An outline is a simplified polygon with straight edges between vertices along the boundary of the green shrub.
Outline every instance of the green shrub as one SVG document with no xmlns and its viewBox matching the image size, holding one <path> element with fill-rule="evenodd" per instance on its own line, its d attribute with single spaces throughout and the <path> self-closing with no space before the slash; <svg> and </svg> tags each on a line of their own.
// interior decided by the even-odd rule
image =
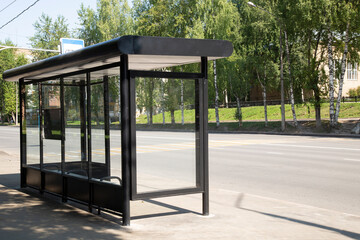
<svg viewBox="0 0 360 240">
<path fill-rule="evenodd" d="M 358 89 L 353 88 L 349 89 L 348 94 L 350 97 L 354 97 L 358 95 L 359 95 L 360 87 L 356 88 Z"/>
</svg>

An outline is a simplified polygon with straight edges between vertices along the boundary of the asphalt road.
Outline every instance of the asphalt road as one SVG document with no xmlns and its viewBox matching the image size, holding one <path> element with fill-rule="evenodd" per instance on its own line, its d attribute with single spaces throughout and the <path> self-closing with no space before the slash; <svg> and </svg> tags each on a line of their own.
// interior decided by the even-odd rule
<svg viewBox="0 0 360 240">
<path fill-rule="evenodd" d="M 241 192 L 333 210 L 351 214 L 360 215 L 360 139 L 293 136 L 285 136 L 250 134 L 209 134 L 210 186 L 231 191 Z M 194 133 L 166 132 L 153 132 L 137 131 L 138 188 L 145 191 L 151 189 L 193 185 L 195 177 L 195 164 Z M 19 153 L 19 128 L 0 126 L 0 151 L 17 154 Z M 120 173 L 120 158 L 121 154 L 120 131 L 111 130 L 111 165 L 113 175 Z M 78 129 L 72 129 L 67 132 L 67 145 L 70 150 L 67 154 L 66 160 L 78 159 L 79 153 Z M 48 140 L 45 148 L 50 160 L 57 156 L 59 149 L 59 142 L 55 140 Z M 95 160 L 104 161 L 103 143 L 99 140 L 93 145 Z M 103 140 L 102 131 L 93 130 L 94 140 L 96 136 Z M 29 136 L 29 141 L 33 142 L 32 147 L 36 148 L 36 139 Z"/>
</svg>

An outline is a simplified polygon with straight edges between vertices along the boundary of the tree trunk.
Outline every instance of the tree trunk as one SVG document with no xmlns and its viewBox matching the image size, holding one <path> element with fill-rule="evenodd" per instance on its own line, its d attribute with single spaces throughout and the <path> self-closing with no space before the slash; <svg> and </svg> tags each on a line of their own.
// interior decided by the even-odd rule
<svg viewBox="0 0 360 240">
<path fill-rule="evenodd" d="M 162 124 L 165 125 L 165 115 L 164 100 L 164 84 L 163 80 L 165 79 L 160 79 L 161 81 L 160 80 L 161 88 L 161 104 L 162 120 L 163 118 Z"/>
<path fill-rule="evenodd" d="M 15 124 L 18 125 L 18 85 L 16 81 L 15 84 L 16 92 L 15 90 L 16 98 L 16 111 L 15 120 Z"/>
<path fill-rule="evenodd" d="M 321 120 L 321 103 L 320 90 L 317 84 L 314 90 L 315 101 L 314 108 L 315 106 L 316 123 L 316 128 L 321 128 L 322 125 Z"/>
<path fill-rule="evenodd" d="M 225 104 L 226 108 L 229 108 L 228 99 L 228 93 L 226 88 L 225 90 L 225 95 L 224 93 L 225 99 Z"/>
<path fill-rule="evenodd" d="M 150 119 L 148 105 L 146 95 L 146 90 L 147 92 L 146 87 L 146 81 L 144 77 L 143 81 L 144 89 L 145 100 L 144 103 L 145 103 L 144 105 L 147 117 L 147 125 L 150 125 Z"/>
<path fill-rule="evenodd" d="M 239 123 L 239 127 L 242 127 L 243 124 L 242 119 L 242 114 L 240 101 L 239 97 L 236 97 L 237 105 L 238 119 Z"/>
<path fill-rule="evenodd" d="M 0 79 L 0 91 L 1 89 L 0 96 L 0 100 L 2 104 L 1 109 L 0 116 L 2 124 L 4 123 L 4 112 L 5 106 L 4 91 L 4 83 L 3 85 L 4 80 Z"/>
<path fill-rule="evenodd" d="M 121 124 L 121 82 L 119 77 L 117 77 L 118 79 L 118 84 L 119 82 L 118 87 L 119 88 L 118 91 L 119 89 L 118 93 L 119 91 L 118 97 L 119 95 L 118 99 L 119 103 L 118 107 L 119 105 L 119 127 Z M 140 107 L 140 109 L 140 114 L 142 111 Z"/>
<path fill-rule="evenodd" d="M 298 124 L 296 116 L 294 99 L 293 84 L 293 80 L 291 74 L 291 65 L 290 56 L 289 45 L 288 40 L 287 33 L 288 32 L 284 31 L 285 40 L 287 59 L 288 63 L 288 67 L 290 87 L 290 99 L 292 112 L 293 116 L 294 125 L 297 129 L 298 128 Z"/>
<path fill-rule="evenodd" d="M 183 100 L 184 96 L 184 91 L 183 80 L 181 80 L 181 124 L 184 125 L 184 98 Z"/>
<path fill-rule="evenodd" d="M 347 23 L 346 34 L 344 51 L 341 64 L 341 73 L 339 83 L 339 88 L 337 101 L 335 115 L 335 123 L 339 122 L 338 121 L 339 114 L 343 88 L 344 78 L 346 66 L 346 61 L 348 52 L 349 34 L 349 22 Z"/>
<path fill-rule="evenodd" d="M 265 126 L 266 128 L 268 125 L 267 110 L 267 101 L 266 97 L 267 99 L 266 91 L 266 87 L 263 87 L 263 94 L 264 110 Z"/>
<path fill-rule="evenodd" d="M 149 110 L 150 114 L 149 112 L 150 118 L 150 125 L 154 124 L 153 123 L 153 92 L 155 83 L 153 79 L 151 80 L 150 81 L 151 86 L 150 84 L 149 95 L 150 93 L 149 100 Z"/>
<path fill-rule="evenodd" d="M 215 109 L 216 121 L 216 125 L 218 128 L 220 123 L 219 120 L 219 111 L 218 104 L 219 98 L 218 93 L 217 78 L 216 61 L 215 59 L 213 62 L 214 79 L 215 96 Z"/>
<path fill-rule="evenodd" d="M 284 87 L 283 68 L 283 59 L 282 40 L 282 30 L 280 26 L 280 34 L 279 38 L 280 44 L 280 50 L 279 48 L 280 54 L 280 78 L 281 96 L 281 130 L 284 131 L 285 131 L 286 127 L 285 121 L 286 123 L 285 116 L 285 92 Z"/>
<path fill-rule="evenodd" d="M 318 84 L 319 80 L 319 76 L 317 75 L 315 76 L 311 76 L 310 80 L 311 82 L 312 89 L 314 93 L 315 102 L 314 104 L 316 119 L 316 128 L 321 128 L 322 123 L 321 122 L 321 103 L 320 90 Z M 323 30 L 321 26 L 319 31 L 315 34 L 317 34 L 317 38 L 313 59 L 318 59 L 317 55 Z M 308 63 L 309 71 L 311 71 L 311 62 L 310 58 L 311 52 L 311 37 L 312 33 L 310 30 L 309 34 L 308 51 Z M 318 71 L 320 66 L 320 60 L 318 64 L 317 63 L 316 71 Z M 321 51 L 321 54 L 320 59 L 324 58 L 323 57 L 323 51 Z"/>
<path fill-rule="evenodd" d="M 329 26 L 328 33 L 328 44 L 327 48 L 328 52 L 328 58 L 329 78 L 329 105 L 330 127 L 334 128 L 336 124 L 335 121 L 334 101 L 334 70 L 333 53 L 332 49 L 333 35 Z"/>
<path fill-rule="evenodd" d="M 171 111 L 171 124 L 174 125 L 175 125 L 175 115 L 174 114 L 175 110 L 171 110 L 170 113 Z"/>
<path fill-rule="evenodd" d="M 262 80 L 261 82 L 259 74 L 256 70 L 258 80 L 262 88 L 263 101 L 264 107 L 264 113 L 265 127 L 269 126 L 268 125 L 267 110 L 267 101 L 266 97 L 267 99 L 266 86 L 266 82 L 262 83 Z"/>
<path fill-rule="evenodd" d="M 15 123 L 16 120 L 15 117 L 15 113 L 13 112 L 11 113 L 12 117 L 12 119 Z"/>
</svg>

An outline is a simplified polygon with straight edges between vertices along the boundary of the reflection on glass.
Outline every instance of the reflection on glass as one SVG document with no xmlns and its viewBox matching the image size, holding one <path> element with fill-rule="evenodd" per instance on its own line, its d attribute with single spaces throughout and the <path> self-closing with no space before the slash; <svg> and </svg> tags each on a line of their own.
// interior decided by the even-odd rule
<svg viewBox="0 0 360 240">
<path fill-rule="evenodd" d="M 60 171 L 61 155 L 61 121 L 60 98 L 60 90 L 59 81 L 50 81 L 42 83 L 42 96 L 43 128 L 43 155 L 44 169 L 58 171 Z"/>
<path fill-rule="evenodd" d="M 40 167 L 40 126 L 39 107 L 39 103 L 38 86 L 31 84 L 25 86 L 26 94 L 26 101 L 25 99 L 26 105 L 26 146 L 27 164 L 36 167 Z"/>
<path fill-rule="evenodd" d="M 104 114 L 104 94 L 103 83 L 99 83 L 91 86 L 91 126 L 92 130 L 91 134 L 92 154 L 92 163 L 105 163 L 105 137 Z"/>
<path fill-rule="evenodd" d="M 113 77 L 109 79 L 109 107 L 110 129 L 110 175 L 118 177 L 121 179 L 121 139 L 120 124 L 121 120 L 120 105 L 120 84 L 119 77 Z M 117 181 L 112 181 L 115 182 Z"/>
<path fill-rule="evenodd" d="M 196 161 L 195 140 L 195 81 L 191 80 L 157 79 L 148 79 L 138 78 L 136 81 L 137 126 L 137 189 L 138 193 L 145 192 L 192 187 L 196 187 L 195 170 Z M 140 131 L 143 129 L 151 130 L 153 131 Z"/>
<path fill-rule="evenodd" d="M 65 130 L 65 172 L 69 174 L 76 174 L 84 176 L 88 175 L 87 171 L 86 146 L 86 141 L 85 137 L 86 125 L 84 117 L 85 113 L 86 106 L 85 101 L 85 82 L 75 81 L 65 81 L 64 88 L 64 98 Z"/>
</svg>

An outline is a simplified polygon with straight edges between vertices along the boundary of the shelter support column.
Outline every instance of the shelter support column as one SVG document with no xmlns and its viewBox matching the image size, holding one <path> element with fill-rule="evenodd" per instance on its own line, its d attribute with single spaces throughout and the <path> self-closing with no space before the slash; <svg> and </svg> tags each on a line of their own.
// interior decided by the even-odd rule
<svg viewBox="0 0 360 240">
<path fill-rule="evenodd" d="M 201 72 L 203 76 L 202 82 L 201 86 L 203 94 L 202 93 L 202 98 L 199 103 L 202 105 L 203 113 L 202 117 L 203 133 L 203 142 L 202 146 L 203 156 L 203 183 L 203 215 L 209 215 L 209 175 L 208 152 L 208 76 L 207 72 L 208 68 L 208 61 L 207 57 L 201 57 Z"/>
<path fill-rule="evenodd" d="M 25 88 L 24 79 L 20 79 L 19 82 L 19 92 L 20 112 L 20 163 L 20 175 L 21 179 L 20 180 L 21 188 L 27 187 L 26 186 L 26 169 L 24 166 L 26 163 L 26 118 L 25 101 L 26 101 L 25 97 L 26 93 Z"/>
<path fill-rule="evenodd" d="M 131 144 L 130 113 L 131 115 L 130 106 L 130 76 L 128 66 L 128 55 L 121 55 L 120 72 L 120 81 L 121 87 L 120 91 L 121 97 L 121 144 L 122 154 L 121 158 L 122 174 L 122 198 L 123 202 L 122 211 L 123 225 L 126 226 L 130 225 L 130 172 L 131 150 L 132 146 Z"/>
</svg>

